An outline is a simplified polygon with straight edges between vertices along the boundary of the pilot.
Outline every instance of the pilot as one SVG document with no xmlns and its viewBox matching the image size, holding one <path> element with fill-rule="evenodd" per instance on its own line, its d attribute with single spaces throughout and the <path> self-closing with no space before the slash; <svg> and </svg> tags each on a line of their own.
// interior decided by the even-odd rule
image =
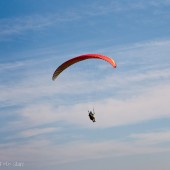
<svg viewBox="0 0 170 170">
<path fill-rule="evenodd" d="M 94 111 L 92 114 L 92 111 L 88 111 L 89 115 L 89 118 L 94 122 L 96 122 L 95 119 L 94 113 L 95 115 Z"/>
</svg>

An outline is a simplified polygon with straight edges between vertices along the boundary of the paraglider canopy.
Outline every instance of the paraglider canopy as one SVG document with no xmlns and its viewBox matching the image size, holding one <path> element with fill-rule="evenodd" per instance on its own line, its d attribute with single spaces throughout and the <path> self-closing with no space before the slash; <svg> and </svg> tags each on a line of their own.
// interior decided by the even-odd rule
<svg viewBox="0 0 170 170">
<path fill-rule="evenodd" d="M 88 59 L 101 59 L 106 61 L 111 64 L 114 68 L 116 68 L 116 64 L 114 60 L 111 58 L 110 58 L 107 56 L 99 54 L 84 54 L 86 55 L 81 55 L 77 57 L 71 59 L 65 62 L 58 67 L 53 74 L 52 79 L 53 80 L 55 80 L 61 72 L 67 68 L 68 67 L 78 62 Z"/>
</svg>

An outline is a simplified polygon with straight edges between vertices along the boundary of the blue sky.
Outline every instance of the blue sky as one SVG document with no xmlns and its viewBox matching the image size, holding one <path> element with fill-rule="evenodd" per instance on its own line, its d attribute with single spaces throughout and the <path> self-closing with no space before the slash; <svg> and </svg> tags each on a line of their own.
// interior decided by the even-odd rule
<svg viewBox="0 0 170 170">
<path fill-rule="evenodd" d="M 67 1 L 43 0 L 39 1 L 31 0 L 0 0 L 0 7 L 0 115 L 0 169 L 19 169 L 15 163 L 23 163 L 23 170 L 37 169 L 84 170 L 88 169 L 101 170 L 105 169 L 110 170 L 114 169 L 121 170 L 127 169 L 136 170 L 170 170 L 170 111 L 169 107 L 170 95 L 170 1 L 166 0 L 131 0 L 127 1 L 123 0 L 85 0 L 71 0 Z M 100 53 L 113 58 L 117 64 L 117 68 L 113 69 L 107 62 L 96 60 L 90 60 L 76 64 L 63 72 L 54 82 L 51 78 L 54 71 L 63 61 L 85 53 Z M 96 112 L 96 124 L 89 120 L 87 111 L 94 108 Z"/>
</svg>

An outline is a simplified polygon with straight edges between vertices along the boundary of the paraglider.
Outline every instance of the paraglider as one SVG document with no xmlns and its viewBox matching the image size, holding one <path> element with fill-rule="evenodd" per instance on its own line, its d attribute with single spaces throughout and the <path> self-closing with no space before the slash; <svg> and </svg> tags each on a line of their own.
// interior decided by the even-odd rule
<svg viewBox="0 0 170 170">
<path fill-rule="evenodd" d="M 62 64 L 57 68 L 53 74 L 52 79 L 53 80 L 54 80 L 58 77 L 60 73 L 70 66 L 78 62 L 88 59 L 101 59 L 106 61 L 111 64 L 114 68 L 116 68 L 116 64 L 114 60 L 111 58 L 110 58 L 107 56 L 102 55 L 98 54 L 84 54 L 86 55 L 82 55 L 71 59 L 69 60 L 68 60 Z"/>
<path fill-rule="evenodd" d="M 66 61 L 67 62 L 65 62 L 58 67 L 53 74 L 52 79 L 53 80 L 54 80 L 59 76 L 61 72 L 65 70 L 67 68 L 74 64 L 87 59 L 99 59 L 104 60 L 113 66 L 113 68 L 116 68 L 116 64 L 114 60 L 111 58 L 110 58 L 107 56 L 99 54 L 83 54 L 85 55 L 81 55 Z M 94 108 L 92 113 L 92 111 L 88 111 L 89 115 L 89 118 L 94 122 L 96 122 L 94 114 L 95 114 L 94 112 Z"/>
<path fill-rule="evenodd" d="M 94 114 L 95 116 L 94 108 L 92 113 L 92 111 L 88 111 L 89 115 L 89 118 L 94 122 L 96 122 L 95 118 Z"/>
</svg>

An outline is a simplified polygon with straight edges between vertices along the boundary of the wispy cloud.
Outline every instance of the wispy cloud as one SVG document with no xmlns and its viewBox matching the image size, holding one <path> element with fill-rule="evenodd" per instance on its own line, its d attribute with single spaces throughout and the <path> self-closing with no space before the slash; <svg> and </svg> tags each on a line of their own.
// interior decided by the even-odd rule
<svg viewBox="0 0 170 170">
<path fill-rule="evenodd" d="M 17 110 L 17 114 L 18 114 L 22 117 L 22 121 L 15 121 L 10 125 L 13 127 L 21 127 L 28 128 L 41 125 L 46 124 L 62 121 L 66 122 L 69 124 L 82 125 L 80 126 L 88 127 L 89 123 L 87 115 L 82 113 L 95 103 L 95 109 L 97 113 L 97 121 L 96 128 L 104 128 L 123 125 L 132 124 L 144 121 L 151 120 L 159 118 L 170 118 L 169 111 L 169 104 L 168 104 L 170 97 L 170 86 L 161 84 L 156 86 L 152 86 L 146 89 L 141 93 L 133 95 L 131 97 L 124 99 L 111 98 L 96 100 L 92 103 L 88 102 L 78 104 L 63 106 L 59 103 L 58 104 L 56 99 L 50 100 L 50 102 L 42 101 L 42 99 L 34 104 L 32 102 L 21 108 Z M 57 99 L 57 94 L 53 97 Z M 143 76 L 142 79 L 143 82 Z"/>
<path fill-rule="evenodd" d="M 34 31 L 44 29 L 50 26 L 53 26 L 62 22 L 71 21 L 76 20 L 78 17 L 78 15 L 74 15 L 71 13 L 67 14 L 66 12 L 65 15 L 57 14 L 51 14 L 41 15 L 25 16 L 17 18 L 1 19 L 0 22 L 0 35 L 1 37 L 5 36 L 9 36 L 17 34 L 21 34 L 26 31 Z"/>
<path fill-rule="evenodd" d="M 87 110 L 87 107 L 91 106 L 95 103 L 97 112 L 106 112 L 110 115 L 106 118 L 104 114 L 98 114 L 99 127 L 103 127 L 114 126 L 132 123 L 160 117 L 169 117 L 168 108 L 168 102 L 170 97 L 169 86 L 169 81 L 170 73 L 168 64 L 169 47 L 170 43 L 167 41 L 157 41 L 131 45 L 128 47 L 118 48 L 116 60 L 118 65 L 117 69 L 108 72 L 106 67 L 95 67 L 99 70 L 92 75 L 87 69 L 87 72 L 79 72 L 75 74 L 73 70 L 67 71 L 60 76 L 59 80 L 54 82 L 51 80 L 52 72 L 51 68 L 44 68 L 44 64 L 48 61 L 41 61 L 42 67 L 37 67 L 37 60 L 31 62 L 18 63 L 1 65 L 1 73 L 7 77 L 11 74 L 10 70 L 18 72 L 22 69 L 22 79 L 15 79 L 2 82 L 0 89 L 1 98 L 0 99 L 2 106 L 23 105 L 23 106 L 14 111 L 24 119 L 22 125 L 27 124 L 33 126 L 36 124 L 50 123 L 56 121 L 64 121 L 75 124 L 83 124 L 87 126 L 86 118 L 79 113 L 83 110 Z M 97 94 L 102 94 L 94 98 L 92 104 L 87 95 L 94 96 Z M 61 107 L 71 99 L 72 106 L 65 107 Z M 113 54 L 112 48 L 108 49 L 104 49 L 103 51 Z M 48 63 L 52 63 L 56 60 L 52 58 Z M 98 77 L 98 79 L 93 79 L 94 75 Z M 144 107 L 147 112 L 142 112 Z M 134 63 L 134 67 L 128 66 Z M 145 69 L 143 71 L 143 64 L 145 65 Z M 90 84 L 91 88 L 87 88 Z M 100 84 L 100 86 L 96 86 L 96 84 Z M 103 94 L 107 94 L 107 96 L 103 96 Z M 123 68 L 128 67 L 128 70 Z M 101 74 L 107 72 L 107 74 Z M 103 103 L 105 103 L 103 108 Z"/>
<path fill-rule="evenodd" d="M 7 37 L 18 34 L 22 34 L 27 31 L 35 31 L 48 28 L 48 27 L 52 27 L 59 24 L 64 22 L 68 22 L 80 20 L 83 20 L 89 17 L 106 15 L 112 13 L 120 13 L 128 11 L 139 10 L 147 9 L 148 6 L 152 6 L 153 8 L 157 8 L 163 5 L 166 6 L 170 4 L 168 0 L 164 1 L 156 0 L 148 1 L 148 2 L 141 0 L 137 2 L 136 1 L 128 3 L 123 3 L 119 1 L 112 1 L 101 3 L 91 3 L 89 7 L 89 5 L 84 6 L 80 6 L 79 9 L 70 8 L 69 10 L 56 13 L 50 13 L 50 12 L 43 15 L 37 14 L 30 16 L 26 16 L 13 18 L 1 19 L 0 22 L 0 34 L 1 40 L 4 40 L 3 37 Z M 160 12 L 159 10 L 159 14 L 160 16 Z"/>
<path fill-rule="evenodd" d="M 81 27 L 81 31 L 89 31 L 89 24 L 94 27 L 102 25 L 103 35 L 107 34 L 105 31 L 113 29 L 106 26 L 103 28 L 103 23 L 113 24 L 118 28 L 124 28 L 125 33 L 137 29 L 150 28 L 147 24 L 143 27 L 137 27 L 145 22 L 153 22 L 159 25 L 160 32 L 153 32 L 153 36 L 160 35 L 164 25 L 160 25 L 165 22 L 168 24 L 169 13 L 168 9 L 170 4 L 170 0 L 153 0 L 149 1 L 141 0 L 124 1 L 116 0 L 101 1 L 99 0 L 84 4 L 78 3 L 73 6 L 68 6 L 67 9 L 59 9 L 52 13 L 51 12 L 32 14 L 23 16 L 0 19 L 0 42 L 6 47 L 0 51 L 4 52 L 0 68 L 0 122 L 1 126 L 0 133 L 0 163 L 4 161 L 22 161 L 25 165 L 24 169 L 52 169 L 50 166 L 57 168 L 59 164 L 87 160 L 120 158 L 121 162 L 126 157 L 133 157 L 152 154 L 152 155 L 167 154 L 169 157 L 170 149 L 170 130 L 169 126 L 170 116 L 169 108 L 170 94 L 170 64 L 169 60 L 170 48 L 170 41 L 165 33 L 166 39 L 158 39 L 128 44 L 118 45 L 125 37 L 113 37 L 117 32 L 108 32 L 109 38 L 105 36 L 102 41 L 95 41 L 101 38 L 96 32 L 96 36 L 89 39 L 83 34 L 82 38 L 86 39 L 85 41 L 77 42 L 81 37 L 75 38 L 70 46 L 71 37 L 68 43 L 61 43 L 56 46 L 56 40 L 53 40 L 52 31 L 56 31 L 56 36 L 59 35 L 57 31 L 65 32 L 62 28 L 72 31 L 68 25 Z M 56 81 L 52 81 L 52 74 L 58 65 L 70 58 L 90 51 L 92 53 L 101 53 L 114 58 L 117 64 L 117 68 L 113 69 L 108 63 L 101 60 L 87 60 L 67 69 L 60 75 Z M 92 110 L 93 106 L 96 113 L 96 124 L 90 121 L 88 115 L 88 110 Z M 126 42 L 146 38 L 141 35 L 137 36 L 128 34 L 128 37 L 125 36 Z M 35 49 L 27 48 L 26 44 L 35 41 L 29 47 L 34 46 Z M 39 39 L 33 36 L 36 31 L 38 36 L 46 34 Z M 1 42 L 9 38 L 13 40 L 8 43 Z M 128 28 L 123 27 L 127 24 L 127 21 L 132 21 Z M 39 41 L 47 36 L 47 41 L 42 43 Z M 92 31 L 99 30 L 97 29 L 91 29 L 88 35 L 92 35 Z M 14 51 L 7 51 L 7 49 L 14 49 Z M 19 46 L 23 41 L 22 48 Z M 24 38 L 21 43 L 20 38 Z M 154 22 L 160 20 L 160 23 Z M 11 57 L 10 61 L 7 57 Z"/>
<path fill-rule="evenodd" d="M 21 144 L 14 147 L 10 147 L 7 143 L 6 147 L 4 146 L 0 146 L 1 150 L 0 152 L 1 154 L 1 160 L 6 162 L 6 158 L 9 161 L 19 160 L 24 162 L 29 165 L 29 166 L 33 164 L 35 168 L 36 167 L 44 167 L 44 166 L 48 161 L 48 165 L 54 165 L 82 160 L 93 159 L 122 156 L 129 155 L 136 155 L 140 154 L 168 152 L 170 151 L 170 148 L 158 147 L 143 145 L 140 142 L 138 143 L 129 142 L 112 140 L 108 141 L 100 141 L 96 142 L 88 141 L 79 141 L 73 142 L 66 144 L 62 144 L 58 145 L 51 142 L 47 140 L 42 140 L 41 138 L 41 141 L 33 142 L 33 141 Z"/>
<path fill-rule="evenodd" d="M 37 67 L 37 59 L 26 62 L 1 64 L 1 68 L 0 73 L 3 79 L 4 73 L 8 76 L 13 72 L 22 73 L 22 76 L 11 80 L 1 81 L 0 92 L 1 96 L 0 100 L 1 102 L 0 106 L 7 107 L 9 112 L 11 111 L 16 118 L 9 119 L 4 123 L 5 128 L 1 129 L 1 133 L 8 132 L 14 135 L 1 136 L 6 143 L 0 143 L 0 161 L 13 161 L 17 160 L 25 162 L 34 167 L 45 166 L 45 161 L 52 165 L 56 165 L 60 163 L 79 161 L 79 160 L 94 159 L 119 156 L 153 153 L 164 153 L 170 151 L 169 145 L 165 146 L 161 145 L 169 142 L 169 130 L 166 129 L 161 131 L 153 132 L 148 129 L 147 133 L 135 133 L 126 135 L 122 140 L 99 140 L 98 142 L 89 140 L 84 140 L 83 136 L 78 137 L 73 140 L 67 140 L 67 142 L 59 144 L 58 136 L 64 138 L 62 131 L 64 131 L 62 123 L 68 126 L 80 127 L 85 129 L 92 128 L 94 130 L 101 129 L 99 130 L 127 125 L 140 123 L 161 118 L 170 119 L 169 105 L 170 97 L 170 84 L 169 79 L 170 75 L 168 58 L 169 54 L 169 40 L 162 41 L 146 42 L 139 44 L 132 44 L 128 46 L 103 49 L 98 51 L 111 55 L 116 53 L 115 59 L 118 65 L 117 69 L 110 71 L 110 67 L 104 67 L 99 64 L 94 68 L 99 71 L 92 74 L 91 70 L 83 71 L 80 69 L 75 75 L 75 70 L 70 69 L 61 75 L 57 81 L 53 82 L 51 78 L 53 70 L 44 65 L 48 62 L 48 66 L 56 61 L 53 58 L 41 60 L 42 67 Z M 95 104 L 96 124 L 92 124 L 88 119 L 87 110 L 92 108 Z M 85 96 L 92 95 L 101 94 L 100 97 L 97 97 L 92 100 L 84 100 Z M 86 88 L 91 84 L 91 90 Z M 34 160 L 37 162 L 35 166 Z M 89 83 L 89 76 L 91 81 Z"/>
<path fill-rule="evenodd" d="M 14 71 L 21 68 L 23 69 L 24 67 L 29 65 L 30 64 L 32 63 L 29 61 L 18 61 L 16 62 L 10 63 L 6 63 L 0 64 L 0 73 L 3 72 L 7 71 L 11 71 L 14 70 Z"/>
<path fill-rule="evenodd" d="M 166 86 L 159 86 L 151 89 L 146 92 L 140 96 L 136 97 L 134 97 L 131 99 L 122 100 L 114 99 L 110 99 L 102 100 L 98 102 L 96 100 L 95 104 L 97 115 L 97 119 L 96 117 L 97 122 L 96 127 L 108 127 L 117 126 L 136 123 L 148 120 L 160 118 L 168 118 L 170 117 L 169 113 L 169 109 L 168 102 L 170 98 L 170 87 L 165 85 Z M 62 113 L 66 113 L 66 115 L 63 115 L 65 120 L 73 123 L 88 126 L 88 122 L 86 120 L 86 115 L 81 114 L 83 115 L 79 116 L 83 109 L 84 111 L 86 106 L 82 104 L 83 105 L 78 105 L 73 107 L 69 107 L 69 108 L 63 110 Z M 71 114 L 67 115 L 68 111 L 70 113 L 71 111 Z"/>
<path fill-rule="evenodd" d="M 133 134 L 129 136 L 136 140 L 136 142 L 139 142 L 144 145 L 152 145 L 152 146 L 156 144 L 164 144 L 170 142 L 170 131 L 164 130 L 166 131 L 161 131 L 153 132 L 145 133 Z"/>
<path fill-rule="evenodd" d="M 27 130 L 26 130 L 19 133 L 19 136 L 22 137 L 32 137 L 40 135 L 44 134 L 42 135 L 49 133 L 58 131 L 60 129 L 52 128 L 35 128 Z"/>
</svg>

